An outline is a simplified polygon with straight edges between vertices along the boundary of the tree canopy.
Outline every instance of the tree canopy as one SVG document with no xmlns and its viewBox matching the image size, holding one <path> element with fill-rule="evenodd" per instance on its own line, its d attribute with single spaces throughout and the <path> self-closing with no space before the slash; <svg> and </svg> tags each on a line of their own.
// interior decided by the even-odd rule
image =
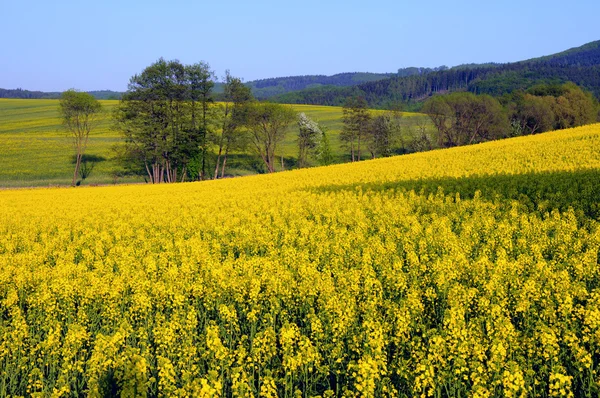
<svg viewBox="0 0 600 398">
<path fill-rule="evenodd" d="M 254 151 L 263 161 L 267 169 L 267 171 L 271 173 L 275 171 L 275 155 L 278 147 L 285 137 L 286 132 L 290 124 L 296 120 L 296 113 L 291 106 L 265 102 L 253 103 L 249 108 L 247 116 L 246 126 L 250 133 L 250 140 Z"/>
<path fill-rule="evenodd" d="M 66 128 L 70 133 L 75 151 L 75 167 L 72 184 L 74 186 L 80 171 L 83 156 L 87 147 L 90 132 L 95 125 L 102 107 L 99 101 L 90 94 L 83 92 L 79 92 L 72 89 L 63 92 L 59 101 L 59 108 L 63 123 Z"/>
<path fill-rule="evenodd" d="M 125 138 L 127 157 L 136 161 L 146 172 L 150 181 L 154 183 L 169 182 L 185 179 L 190 162 L 201 159 L 200 177 L 204 177 L 208 128 L 207 117 L 208 105 L 213 84 L 212 79 L 213 75 L 207 63 L 200 63 L 192 65 L 184 65 L 177 61 L 168 61 L 161 59 L 144 69 L 142 73 L 131 78 L 128 88 L 115 112 L 116 129 L 122 132 Z"/>
</svg>

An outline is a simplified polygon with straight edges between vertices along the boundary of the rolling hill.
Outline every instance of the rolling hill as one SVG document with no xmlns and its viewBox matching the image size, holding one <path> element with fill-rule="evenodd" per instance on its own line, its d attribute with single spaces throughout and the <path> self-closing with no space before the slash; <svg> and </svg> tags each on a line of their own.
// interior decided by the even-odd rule
<svg viewBox="0 0 600 398">
<path fill-rule="evenodd" d="M 371 107 L 386 108 L 401 104 L 408 109 L 419 110 L 419 103 L 433 95 L 459 91 L 469 91 L 474 93 L 498 96 L 520 89 L 527 89 L 538 84 L 558 84 L 570 81 L 592 92 L 596 97 L 600 99 L 600 41 L 594 41 L 585 45 L 547 56 L 511 63 L 464 64 L 449 68 L 444 66 L 437 68 L 419 68 L 415 67 L 399 69 L 396 73 L 342 73 L 330 76 L 320 75 L 294 76 L 264 79 L 247 82 L 257 99 L 267 99 L 282 103 L 297 104 L 341 106 L 349 96 L 361 96 L 368 100 Z M 0 98 L 58 98 L 61 93 L 53 92 L 49 93 L 17 89 L 13 90 L 0 89 Z M 118 99 L 122 93 L 106 90 L 89 92 L 100 99 Z M 216 83 L 214 91 L 218 100 L 222 89 L 222 83 Z"/>
<path fill-rule="evenodd" d="M 246 82 L 246 85 L 252 88 L 253 95 L 258 99 L 267 99 L 274 96 L 313 87 L 319 87 L 328 85 L 340 87 L 354 86 L 362 83 L 380 80 L 398 75 L 393 73 L 380 74 L 374 73 L 342 73 L 330 76 L 320 75 L 293 76 L 263 79 Z M 59 99 L 61 92 L 51 92 L 33 91 L 21 89 L 4 89 L 0 88 L 0 98 L 31 99 Z M 88 91 L 88 92 L 98 99 L 119 99 L 123 93 L 109 90 Z M 398 71 L 405 75 L 409 75 L 417 73 L 422 73 L 427 68 L 406 68 Z M 216 82 L 213 90 L 217 97 L 223 92 L 223 83 Z"/>
<path fill-rule="evenodd" d="M 356 72 L 335 74 L 331 76 L 319 75 L 292 76 L 262 79 L 250 81 L 245 84 L 251 88 L 254 96 L 258 99 L 266 99 L 293 91 L 298 91 L 307 88 L 312 88 L 325 86 L 344 87 L 355 86 L 363 83 L 381 80 L 395 76 L 407 76 L 427 74 L 437 70 L 443 70 L 448 68 L 443 66 L 438 68 L 411 67 L 399 69 L 396 73 L 378 73 Z M 61 92 L 51 92 L 33 91 L 21 89 L 0 89 L 0 98 L 31 99 L 59 99 Z M 109 90 L 88 91 L 98 99 L 119 99 L 123 93 Z M 223 83 L 216 82 L 213 91 L 218 99 L 219 95 L 223 93 Z"/>
<path fill-rule="evenodd" d="M 388 107 L 396 103 L 413 104 L 422 101 L 435 94 L 457 91 L 468 91 L 481 94 L 502 95 L 518 89 L 526 89 L 541 83 L 562 83 L 571 81 L 592 92 L 596 97 L 600 99 L 600 40 L 582 46 L 549 56 L 512 63 L 502 64 L 465 65 L 425 74 L 402 77 L 394 77 L 377 81 L 364 83 L 350 87 L 337 87 L 331 86 L 311 88 L 281 95 L 275 98 L 277 102 L 330 105 L 342 105 L 347 97 L 355 95 L 362 96 L 374 107 Z"/>
</svg>

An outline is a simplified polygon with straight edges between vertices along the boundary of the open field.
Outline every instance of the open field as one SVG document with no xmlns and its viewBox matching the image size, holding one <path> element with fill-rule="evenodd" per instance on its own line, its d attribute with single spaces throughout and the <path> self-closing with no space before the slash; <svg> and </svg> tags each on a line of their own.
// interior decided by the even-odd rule
<svg viewBox="0 0 600 398">
<path fill-rule="evenodd" d="M 0 396 L 30 396 L 359 397 L 467 396 L 476 397 L 595 397 L 600 389 L 600 124 L 532 136 L 364 162 L 199 183 L 0 191 Z"/>
<path fill-rule="evenodd" d="M 74 167 L 72 163 L 73 151 L 70 139 L 62 126 L 58 111 L 58 100 L 28 100 L 0 99 L 0 156 L 3 166 L 0 170 L 0 186 L 21 186 L 70 184 Z M 98 126 L 92 133 L 86 154 L 96 157 L 94 168 L 86 182 L 87 184 L 112 183 L 114 171 L 119 168 L 113 159 L 114 155 L 112 147 L 122 141 L 119 134 L 111 129 L 110 113 L 118 101 L 102 101 L 105 112 Z M 342 157 L 346 153 L 340 147 L 338 136 L 341 128 L 342 109 L 337 107 L 293 105 L 298 112 L 304 112 L 313 119 L 322 123 L 330 129 L 332 150 L 336 157 Z M 284 158 L 296 158 L 295 127 L 290 131 L 282 147 Z M 256 173 L 250 169 L 247 158 L 244 162 L 236 162 L 235 158 L 231 160 L 232 167 L 230 171 L 239 174 Z M 423 117 L 416 114 L 407 114 L 407 119 L 411 117 Z M 121 182 L 143 181 L 140 179 L 126 180 Z"/>
</svg>

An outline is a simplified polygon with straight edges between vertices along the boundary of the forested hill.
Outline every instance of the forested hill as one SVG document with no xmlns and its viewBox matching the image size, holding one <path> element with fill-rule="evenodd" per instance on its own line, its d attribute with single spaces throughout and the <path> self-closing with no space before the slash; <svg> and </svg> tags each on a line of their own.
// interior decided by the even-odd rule
<svg viewBox="0 0 600 398">
<path fill-rule="evenodd" d="M 597 41 L 553 55 L 519 62 L 503 64 L 467 65 L 429 73 L 402 77 L 394 77 L 372 82 L 368 82 L 352 87 L 335 87 L 331 86 L 311 88 L 278 96 L 275 100 L 286 103 L 298 103 L 320 105 L 342 105 L 348 96 L 357 95 L 364 97 L 373 107 L 389 107 L 399 103 L 408 104 L 421 101 L 437 93 L 444 93 L 456 91 L 466 91 L 496 95 L 501 95 L 517 89 L 526 89 L 541 83 L 561 83 L 571 81 L 591 91 L 596 97 L 600 99 L 600 41 Z"/>
<path fill-rule="evenodd" d="M 402 77 L 426 74 L 441 70 L 447 70 L 446 65 L 435 68 L 415 67 L 401 68 L 395 73 L 372 73 L 362 72 L 342 73 L 329 76 L 323 75 L 316 75 L 294 76 L 271 78 L 250 81 L 245 84 L 251 88 L 254 96 L 259 100 L 268 99 L 283 94 L 308 88 L 316 88 L 325 86 L 342 87 L 356 86 L 363 83 L 377 81 L 393 77 Z M 61 92 L 50 92 L 32 91 L 20 89 L 0 89 L 0 98 L 47 99 L 56 99 L 60 97 Z M 91 92 L 97 99 L 119 99 L 123 93 L 107 90 Z M 213 90 L 218 100 L 223 91 L 223 83 L 216 82 Z"/>
<path fill-rule="evenodd" d="M 600 40 L 583 45 L 584 46 L 573 48 L 556 54 L 524 61 L 521 63 L 544 63 L 552 65 L 581 66 L 589 66 L 600 65 Z"/>
<path fill-rule="evenodd" d="M 358 73 L 341 73 L 330 76 L 320 75 L 292 76 L 288 77 L 271 78 L 258 80 L 248 82 L 247 85 L 251 87 L 254 96 L 260 99 L 264 99 L 289 92 L 328 85 L 341 87 L 358 85 L 362 83 L 385 79 L 397 75 L 390 73 Z"/>
<path fill-rule="evenodd" d="M 428 73 L 434 69 L 420 68 L 408 68 L 401 69 L 396 73 L 342 73 L 330 76 L 319 75 L 294 76 L 262 79 L 244 83 L 251 88 L 254 96 L 258 99 L 268 99 L 272 97 L 294 91 L 328 85 L 341 87 L 354 86 L 367 82 L 375 81 L 401 75 L 407 76 L 414 74 Z M 60 98 L 62 92 L 52 92 L 32 91 L 20 89 L 6 89 L 0 88 L 0 98 L 37 99 L 55 99 Z M 117 99 L 121 98 L 122 93 L 108 90 L 101 91 L 92 91 L 89 93 L 98 99 Z M 213 91 L 218 96 L 223 93 L 223 83 L 216 82 Z"/>
<path fill-rule="evenodd" d="M 413 67 L 407 68 L 399 69 L 397 73 L 363 73 L 359 72 L 349 73 L 342 73 L 330 76 L 318 75 L 295 76 L 271 78 L 251 81 L 246 83 L 252 90 L 254 96 L 259 99 L 267 99 L 282 94 L 307 88 L 321 87 L 327 85 L 342 87 L 359 85 L 359 84 L 388 78 L 394 76 L 408 76 L 428 73 L 445 68 L 443 67 L 433 69 L 429 68 Z M 0 98 L 45 99 L 56 99 L 60 97 L 61 92 L 50 92 L 32 91 L 20 89 L 4 89 L 0 88 Z M 101 91 L 91 91 L 90 93 L 98 99 L 119 99 L 123 93 L 106 90 Z M 218 95 L 223 93 L 223 88 L 222 83 L 216 82 L 213 92 Z"/>
<path fill-rule="evenodd" d="M 502 64 L 494 63 L 460 65 L 449 69 L 444 66 L 436 68 L 422 68 L 416 67 L 400 69 L 395 73 L 342 73 L 330 76 L 320 75 L 295 76 L 264 79 L 246 82 L 257 99 L 268 99 L 284 103 L 320 105 L 342 105 L 348 96 L 357 95 L 366 98 L 370 106 L 387 108 L 399 104 L 417 104 L 434 94 L 461 91 L 501 95 L 517 89 L 527 89 L 537 84 L 560 83 L 571 81 L 591 91 L 596 97 L 600 99 L 600 40 L 582 46 L 551 55 L 519 62 Z M 0 98 L 59 98 L 60 93 L 22 90 L 8 90 L 0 88 Z M 99 99 L 119 99 L 122 93 L 106 90 L 89 92 Z M 217 82 L 214 91 L 218 98 L 223 86 Z"/>
<path fill-rule="evenodd" d="M 6 89 L 0 88 L 0 98 L 30 99 L 57 99 L 61 97 L 61 92 L 52 92 L 32 91 L 20 89 Z M 122 94 L 123 93 L 107 90 L 100 90 L 98 91 L 90 91 L 89 93 L 93 95 L 96 99 L 120 99 Z"/>
<path fill-rule="evenodd" d="M 353 87 L 365 83 L 374 82 L 395 77 L 420 76 L 439 71 L 448 70 L 447 66 L 440 66 L 435 68 L 419 67 L 410 67 L 398 69 L 396 73 L 366 73 L 362 72 L 344 73 L 336 74 L 331 76 L 319 75 L 296 76 L 272 78 L 251 81 L 246 83 L 252 90 L 254 96 L 259 99 L 267 99 L 290 92 L 308 89 L 318 89 L 322 87 Z"/>
</svg>

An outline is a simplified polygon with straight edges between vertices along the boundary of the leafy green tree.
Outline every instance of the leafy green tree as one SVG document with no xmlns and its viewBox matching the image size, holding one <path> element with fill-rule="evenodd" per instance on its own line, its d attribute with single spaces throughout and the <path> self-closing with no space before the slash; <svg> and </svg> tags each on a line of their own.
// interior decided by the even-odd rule
<svg viewBox="0 0 600 398">
<path fill-rule="evenodd" d="M 554 105 L 555 121 L 555 128 L 559 129 L 575 127 L 595 122 L 597 117 L 597 109 L 595 101 L 591 94 L 583 90 L 573 83 L 568 83 L 562 86 L 564 93 L 557 97 Z"/>
<path fill-rule="evenodd" d="M 297 142 L 298 142 L 299 153 L 298 158 L 298 167 L 301 168 L 308 166 L 308 159 L 309 155 L 315 155 L 315 152 L 318 148 L 323 136 L 323 133 L 317 123 L 316 123 L 303 113 L 300 113 L 298 117 L 298 124 L 299 130 Z"/>
<path fill-rule="evenodd" d="M 510 128 L 506 114 L 498 101 L 487 95 L 475 95 L 471 93 L 453 93 L 448 95 L 435 97 L 427 101 L 424 106 L 423 111 L 429 115 L 433 123 L 438 130 L 438 142 L 441 147 L 448 147 L 464 145 L 496 139 L 506 136 Z"/>
<path fill-rule="evenodd" d="M 361 145 L 364 141 L 370 127 L 371 116 L 368 107 L 367 101 L 362 97 L 349 97 L 343 108 L 343 127 L 340 136 L 341 141 L 350 149 L 352 162 L 361 160 Z"/>
<path fill-rule="evenodd" d="M 263 161 L 269 173 L 275 172 L 275 153 L 278 147 L 285 137 L 286 131 L 291 123 L 296 119 L 296 113 L 291 106 L 272 103 L 263 102 L 251 104 L 248 109 L 246 125 L 249 131 L 250 142 L 255 152 Z"/>
<path fill-rule="evenodd" d="M 427 118 L 428 117 L 417 116 L 411 117 L 406 125 L 407 135 L 405 147 L 403 147 L 404 153 L 409 152 L 420 152 L 434 149 L 434 145 L 436 138 L 430 128 L 431 124 Z"/>
<path fill-rule="evenodd" d="M 515 106 L 515 111 L 512 119 L 517 123 L 522 134 L 534 134 L 544 132 L 552 129 L 554 124 L 555 116 L 553 110 L 553 97 L 548 97 L 536 96 L 529 94 L 525 94 L 521 100 Z"/>
<path fill-rule="evenodd" d="M 457 138 L 453 129 L 454 111 L 444 96 L 435 96 L 426 101 L 421 111 L 429 116 L 438 133 L 437 136 L 437 142 L 438 146 L 450 146 L 456 142 L 457 142 Z"/>
<path fill-rule="evenodd" d="M 329 136 L 327 130 L 325 126 L 319 125 L 320 131 L 321 129 L 322 135 L 321 140 L 318 147 L 316 151 L 318 160 L 320 164 L 324 166 L 332 164 L 334 160 L 329 140 Z"/>
<path fill-rule="evenodd" d="M 215 180 L 219 176 L 224 177 L 228 156 L 231 150 L 242 149 L 246 146 L 246 136 L 241 129 L 245 123 L 248 111 L 248 104 L 253 101 L 252 93 L 250 88 L 243 84 L 241 79 L 231 76 L 229 71 L 226 71 L 224 86 L 223 102 L 219 104 L 219 108 L 221 123 L 220 133 L 216 135 L 215 143 L 218 149 L 214 178 Z"/>
<path fill-rule="evenodd" d="M 567 83 L 561 85 L 553 84 L 537 85 L 528 90 L 527 93 L 519 92 L 513 93 L 504 99 L 511 113 L 511 124 L 513 128 L 513 135 L 540 133 L 546 131 L 574 127 L 595 122 L 597 110 L 597 102 L 590 93 L 585 91 L 573 83 Z"/>
<path fill-rule="evenodd" d="M 183 181 L 187 173 L 187 168 L 194 159 L 201 158 L 202 168 L 199 174 L 200 179 L 204 176 L 208 128 L 208 110 L 212 85 L 210 68 L 204 63 L 186 66 L 177 61 L 166 61 L 162 58 L 145 69 L 142 73 L 131 78 L 126 92 L 114 112 L 115 128 L 125 136 L 125 149 L 123 157 L 138 162 L 145 169 L 150 181 L 154 183 Z"/>
<path fill-rule="evenodd" d="M 374 117 L 371 121 L 367 137 L 367 147 L 373 159 L 378 156 L 385 157 L 390 156 L 396 143 L 396 141 L 401 140 L 400 133 L 400 124 L 399 120 L 400 116 L 397 116 L 393 113 L 386 113 Z"/>
<path fill-rule="evenodd" d="M 70 133 L 75 151 L 75 168 L 72 182 L 72 186 L 76 185 L 77 176 L 79 175 L 83 157 L 86 150 L 90 132 L 96 126 L 102 107 L 99 101 L 89 94 L 84 92 L 79 92 L 71 89 L 62 93 L 59 103 L 59 109 L 64 125 Z"/>
<path fill-rule="evenodd" d="M 199 179 L 202 180 L 206 179 L 208 140 L 210 134 L 209 127 L 209 106 L 213 102 L 212 95 L 212 91 L 214 87 L 214 73 L 206 62 L 200 62 L 195 64 L 185 66 L 185 72 L 187 80 L 191 113 L 192 127 L 193 135 L 197 135 L 199 139 L 201 161 L 201 165 Z M 196 151 L 191 142 L 186 148 L 194 152 Z M 198 105 L 200 113 L 198 113 Z"/>
</svg>

